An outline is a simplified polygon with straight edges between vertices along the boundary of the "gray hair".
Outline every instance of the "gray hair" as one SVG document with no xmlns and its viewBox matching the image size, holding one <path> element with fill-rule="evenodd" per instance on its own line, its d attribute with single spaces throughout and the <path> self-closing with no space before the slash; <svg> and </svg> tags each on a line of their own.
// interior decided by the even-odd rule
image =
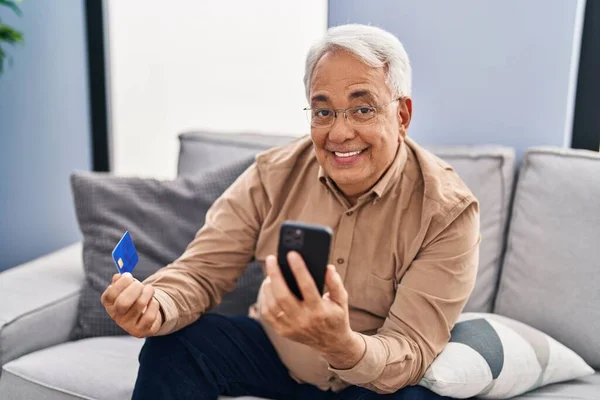
<svg viewBox="0 0 600 400">
<path fill-rule="evenodd" d="M 323 55 L 330 51 L 341 50 L 347 51 L 358 57 L 366 64 L 374 68 L 386 67 L 387 83 L 394 97 L 411 96 L 412 76 L 412 71 L 408 55 L 400 41 L 392 34 L 382 29 L 376 27 L 358 24 L 348 24 L 330 28 L 324 37 L 315 43 L 309 50 L 306 59 L 304 81 L 306 96 L 310 102 L 310 85 L 313 72 L 316 65 Z"/>
</svg>

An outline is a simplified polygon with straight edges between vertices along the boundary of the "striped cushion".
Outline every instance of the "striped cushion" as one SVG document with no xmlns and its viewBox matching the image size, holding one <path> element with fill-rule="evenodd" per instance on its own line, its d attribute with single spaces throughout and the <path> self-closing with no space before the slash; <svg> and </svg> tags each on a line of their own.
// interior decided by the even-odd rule
<svg viewBox="0 0 600 400">
<path fill-rule="evenodd" d="M 591 375 L 595 372 L 579 355 L 544 333 L 520 322 L 499 315 L 484 313 L 463 313 L 452 331 L 450 342 L 427 370 L 420 384 L 439 394 L 456 398 L 469 398 L 474 396 L 490 399 L 502 399 L 512 397 L 549 384 Z"/>
</svg>

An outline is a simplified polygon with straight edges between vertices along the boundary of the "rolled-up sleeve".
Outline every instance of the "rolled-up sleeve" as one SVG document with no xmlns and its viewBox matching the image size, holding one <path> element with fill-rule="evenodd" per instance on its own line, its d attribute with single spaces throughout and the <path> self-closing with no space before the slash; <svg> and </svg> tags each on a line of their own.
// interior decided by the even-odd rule
<svg viewBox="0 0 600 400">
<path fill-rule="evenodd" d="M 365 387 L 380 393 L 392 393 L 404 387 L 417 384 L 435 358 L 449 341 L 451 330 L 463 309 L 473 289 L 477 273 L 480 241 L 479 206 L 473 198 L 464 200 L 449 212 L 431 223 L 429 231 L 436 232 L 425 243 L 398 283 L 395 299 L 383 326 L 372 336 L 362 335 L 366 345 L 366 350 L 360 361 L 353 368 L 346 370 L 331 369 L 346 382 Z"/>
<path fill-rule="evenodd" d="M 223 295 L 235 288 L 237 280 L 253 257 L 262 220 L 269 206 L 269 202 L 262 183 L 257 165 L 253 164 L 226 190 L 207 212 L 205 225 L 200 229 L 181 257 L 144 280 L 155 288 L 155 298 L 160 304 L 164 320 L 158 335 L 166 334 L 182 328 L 197 320 L 201 314 L 220 304 Z"/>
</svg>

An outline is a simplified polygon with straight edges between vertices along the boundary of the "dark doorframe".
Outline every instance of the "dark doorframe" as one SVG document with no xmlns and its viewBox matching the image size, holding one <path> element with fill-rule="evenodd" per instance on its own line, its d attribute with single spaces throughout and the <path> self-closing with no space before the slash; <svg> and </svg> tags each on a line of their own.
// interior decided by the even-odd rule
<svg viewBox="0 0 600 400">
<path fill-rule="evenodd" d="M 108 108 L 106 87 L 106 82 L 104 26 L 104 16 L 103 12 L 104 0 L 85 0 L 85 10 L 87 41 L 89 87 L 92 143 L 92 150 L 93 170 L 103 172 L 110 171 L 109 145 L 108 118 Z"/>
<path fill-rule="evenodd" d="M 584 20 L 583 33 L 582 37 L 578 78 L 573 124 L 572 143 L 571 148 L 584 149 L 599 151 L 600 145 L 600 0 L 587 0 Z"/>
</svg>

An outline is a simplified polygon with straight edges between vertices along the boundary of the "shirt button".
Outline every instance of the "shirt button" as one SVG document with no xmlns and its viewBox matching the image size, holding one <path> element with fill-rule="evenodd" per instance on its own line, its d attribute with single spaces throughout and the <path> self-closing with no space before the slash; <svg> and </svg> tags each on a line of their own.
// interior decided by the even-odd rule
<svg viewBox="0 0 600 400">
<path fill-rule="evenodd" d="M 338 264 L 342 264 L 344 263 L 344 259 L 342 258 L 338 258 L 337 261 Z"/>
<path fill-rule="evenodd" d="M 347 217 L 348 216 L 351 216 L 353 213 L 353 211 L 350 211 L 346 212 Z"/>
</svg>

